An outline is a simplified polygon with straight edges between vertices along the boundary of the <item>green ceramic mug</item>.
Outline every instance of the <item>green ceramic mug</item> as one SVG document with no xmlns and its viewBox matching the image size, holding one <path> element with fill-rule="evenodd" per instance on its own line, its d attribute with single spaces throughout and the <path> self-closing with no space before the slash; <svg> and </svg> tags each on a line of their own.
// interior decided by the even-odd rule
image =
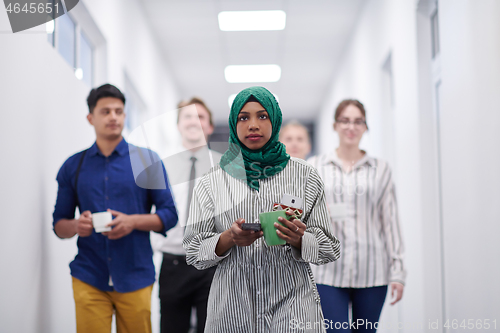
<svg viewBox="0 0 500 333">
<path fill-rule="evenodd" d="M 268 246 L 281 245 L 286 244 L 286 241 L 282 239 L 278 236 L 276 232 L 277 228 L 274 225 L 275 221 L 282 225 L 284 225 L 278 221 L 278 217 L 282 217 L 286 219 L 287 217 L 284 210 L 276 211 L 262 213 L 259 214 L 259 218 L 262 228 L 264 238 Z"/>
</svg>

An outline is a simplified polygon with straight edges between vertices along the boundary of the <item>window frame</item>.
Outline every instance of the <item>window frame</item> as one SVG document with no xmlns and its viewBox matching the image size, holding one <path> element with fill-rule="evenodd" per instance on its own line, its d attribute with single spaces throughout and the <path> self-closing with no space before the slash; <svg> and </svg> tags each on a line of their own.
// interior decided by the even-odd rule
<svg viewBox="0 0 500 333">
<path fill-rule="evenodd" d="M 46 33 L 53 37 L 47 37 L 47 41 L 55 50 L 60 55 L 62 55 L 58 47 L 60 31 L 60 25 L 58 21 L 62 16 L 67 15 L 75 25 L 75 48 L 73 58 L 73 70 L 76 79 L 84 82 L 92 87 L 98 82 L 106 81 L 107 45 L 106 40 L 84 4 L 81 2 L 68 13 L 64 7 L 65 14 L 52 20 L 54 26 L 54 30 L 52 34 Z M 84 79 L 85 75 L 81 61 L 82 43 L 82 37 L 90 47 L 91 51 L 90 57 L 91 61 L 90 68 L 90 81 Z M 81 69 L 82 73 L 80 77 L 78 73 Z"/>
</svg>

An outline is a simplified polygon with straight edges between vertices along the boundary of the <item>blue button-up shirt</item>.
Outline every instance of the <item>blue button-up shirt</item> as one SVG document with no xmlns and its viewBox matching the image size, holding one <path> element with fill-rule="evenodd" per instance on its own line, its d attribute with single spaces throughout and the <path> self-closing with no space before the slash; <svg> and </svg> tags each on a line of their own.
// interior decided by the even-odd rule
<svg viewBox="0 0 500 333">
<path fill-rule="evenodd" d="M 164 166 L 156 153 L 149 150 L 130 145 L 131 151 L 140 156 L 144 164 L 144 159 L 151 159 L 156 162 L 144 172 L 135 179 L 133 170 L 137 173 L 137 169 L 131 162 L 128 143 L 123 139 L 108 158 L 100 152 L 95 142 L 86 152 L 80 170 L 77 189 L 81 212 L 88 210 L 92 213 L 105 211 L 109 208 L 127 214 L 150 214 L 153 204 L 163 224 L 162 235 L 177 223 L 177 214 Z M 110 240 L 105 236 L 94 231 L 89 237 L 78 237 L 78 254 L 70 264 L 72 276 L 103 291 L 131 292 L 153 284 L 155 276 L 149 232 L 134 230 L 128 235 L 116 240 Z M 54 225 L 61 219 L 74 219 L 77 203 L 75 193 L 75 176 L 83 151 L 67 159 L 59 171 L 57 178 L 59 188 L 53 218 Z M 150 178 L 155 178 L 156 187 L 147 187 L 156 189 L 149 189 L 138 187 L 146 174 Z M 138 149 L 143 153 L 137 154 Z"/>
</svg>

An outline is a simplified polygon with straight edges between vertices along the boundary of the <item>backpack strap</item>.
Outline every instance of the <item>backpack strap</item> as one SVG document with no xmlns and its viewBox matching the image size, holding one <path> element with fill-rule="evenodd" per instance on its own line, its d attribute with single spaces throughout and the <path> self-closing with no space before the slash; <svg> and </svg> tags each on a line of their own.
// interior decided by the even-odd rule
<svg viewBox="0 0 500 333">
<path fill-rule="evenodd" d="M 75 180 L 74 185 L 76 201 L 76 206 L 80 208 L 80 204 L 77 190 L 79 174 L 80 174 L 80 170 L 85 156 L 88 150 L 87 148 L 86 150 L 84 150 L 79 161 L 79 164 L 78 164 L 75 176 Z"/>
</svg>

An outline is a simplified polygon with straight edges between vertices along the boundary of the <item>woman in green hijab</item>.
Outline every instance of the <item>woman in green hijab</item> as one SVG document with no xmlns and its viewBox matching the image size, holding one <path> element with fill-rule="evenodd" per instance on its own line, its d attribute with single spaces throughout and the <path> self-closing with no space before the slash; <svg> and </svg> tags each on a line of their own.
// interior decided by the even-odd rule
<svg viewBox="0 0 500 333">
<path fill-rule="evenodd" d="M 259 189 L 257 179 L 265 179 L 283 170 L 290 158 L 284 145 L 278 141 L 282 118 L 282 113 L 274 96 L 266 89 L 262 87 L 251 87 L 240 92 L 233 101 L 229 118 L 230 136 L 229 141 L 230 147 L 221 159 L 221 166 L 226 172 L 234 177 L 247 180 L 249 186 L 257 190 Z M 243 157 L 244 166 L 230 163 L 241 153 Z M 260 121 L 256 123 L 249 123 L 248 119 L 250 115 L 258 115 Z M 251 135 L 255 135 L 257 139 L 252 139 Z M 260 138 L 258 134 L 264 134 Z M 264 175 L 263 169 L 267 169 Z"/>
<path fill-rule="evenodd" d="M 205 332 L 324 332 L 325 327 L 318 294 L 309 263 L 324 264 L 340 258 L 340 244 L 333 235 L 325 202 L 324 186 L 316 170 L 302 160 L 293 158 L 288 155 L 283 144 L 278 140 L 282 117 L 281 111 L 273 94 L 263 87 L 251 87 L 240 92 L 233 102 L 229 118 L 230 133 L 229 146 L 219 165 L 203 176 L 194 188 L 184 240 L 188 263 L 200 269 L 217 266 L 208 301 L 208 311 Z M 245 222 L 258 222 L 259 214 L 272 211 L 276 203 L 281 203 L 283 195 L 290 195 L 302 201 L 303 214 L 301 218 L 279 219 L 284 226 L 275 223 L 277 236 L 287 241 L 285 245 L 269 246 L 262 240 L 262 231 L 244 230 L 242 226 Z"/>
</svg>

